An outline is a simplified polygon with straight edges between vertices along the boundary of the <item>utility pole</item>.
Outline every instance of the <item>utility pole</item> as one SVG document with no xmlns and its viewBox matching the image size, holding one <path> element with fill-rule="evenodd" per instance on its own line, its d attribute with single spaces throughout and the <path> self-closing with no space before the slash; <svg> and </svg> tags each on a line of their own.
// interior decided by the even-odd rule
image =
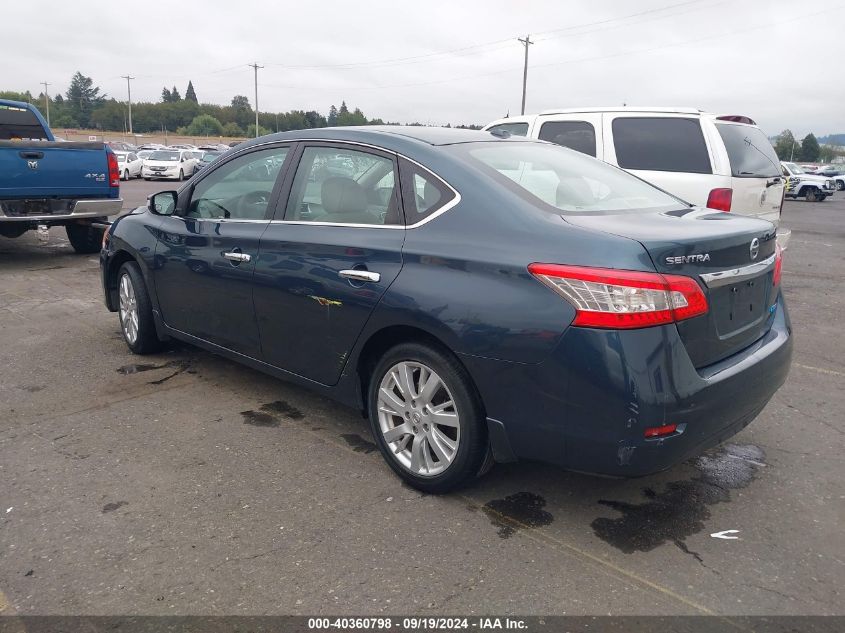
<svg viewBox="0 0 845 633">
<path fill-rule="evenodd" d="M 253 67 L 255 75 L 255 135 L 256 139 L 259 135 L 258 96 L 258 89 L 257 76 L 258 70 L 264 68 L 264 67 L 257 64 L 257 62 L 252 63 L 248 66 Z"/>
<path fill-rule="evenodd" d="M 128 75 L 121 77 L 127 80 L 128 102 L 128 112 L 129 132 L 130 136 L 133 136 L 132 111 L 131 93 L 131 89 L 130 80 L 135 78 Z"/>
<path fill-rule="evenodd" d="M 40 83 L 45 87 L 45 96 L 46 116 L 48 127 L 50 127 L 50 120 L 49 101 L 48 86 L 52 84 L 45 81 Z"/>
<path fill-rule="evenodd" d="M 525 39 L 518 38 L 518 41 L 523 44 L 525 50 L 524 53 L 524 63 L 523 84 L 522 97 L 521 114 L 524 115 L 525 113 L 526 92 L 527 86 L 528 55 L 528 49 L 530 45 L 535 43 L 530 40 L 530 35 L 527 35 Z"/>
</svg>

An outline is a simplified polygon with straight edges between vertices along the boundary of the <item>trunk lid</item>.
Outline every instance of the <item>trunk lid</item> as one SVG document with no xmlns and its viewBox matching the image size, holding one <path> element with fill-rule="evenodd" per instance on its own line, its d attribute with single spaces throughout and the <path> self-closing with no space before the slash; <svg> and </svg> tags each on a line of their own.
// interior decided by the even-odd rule
<svg viewBox="0 0 845 633">
<path fill-rule="evenodd" d="M 773 315 L 772 306 L 776 300 L 773 278 L 776 232 L 774 225 L 762 220 L 702 209 L 684 209 L 665 213 L 605 215 L 568 215 L 563 218 L 571 224 L 636 240 L 645 248 L 658 272 L 691 277 L 697 281 L 707 297 L 709 308 L 707 314 L 677 323 L 678 330 L 694 365 L 698 368 L 715 363 L 743 349 L 764 335 L 769 329 Z"/>
</svg>

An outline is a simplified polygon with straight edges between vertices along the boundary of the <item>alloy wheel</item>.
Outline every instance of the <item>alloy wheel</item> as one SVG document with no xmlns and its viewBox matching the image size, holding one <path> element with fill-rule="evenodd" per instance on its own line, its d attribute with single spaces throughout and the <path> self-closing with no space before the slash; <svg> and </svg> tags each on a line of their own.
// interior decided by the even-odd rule
<svg viewBox="0 0 845 633">
<path fill-rule="evenodd" d="M 423 363 L 412 361 L 403 361 L 393 366 L 384 376 L 379 386 L 377 403 L 379 428 L 386 443 L 397 462 L 413 474 L 424 477 L 431 477 L 443 473 L 455 459 L 460 441 L 460 417 L 453 397 L 448 387 L 438 374 Z"/>
<path fill-rule="evenodd" d="M 119 283 L 119 315 L 122 329 L 127 341 L 130 345 L 134 345 L 138 338 L 139 326 L 139 319 L 138 306 L 134 288 L 130 277 L 128 273 L 124 273 L 121 277 Z"/>
</svg>

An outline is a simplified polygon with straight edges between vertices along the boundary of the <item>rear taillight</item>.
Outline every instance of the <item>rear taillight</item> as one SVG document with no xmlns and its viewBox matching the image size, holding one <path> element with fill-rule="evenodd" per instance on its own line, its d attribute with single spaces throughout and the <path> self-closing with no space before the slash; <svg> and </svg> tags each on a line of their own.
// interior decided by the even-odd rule
<svg viewBox="0 0 845 633">
<path fill-rule="evenodd" d="M 585 327 L 620 329 L 642 328 L 679 321 L 706 313 L 708 309 L 707 299 L 696 281 L 688 277 L 655 273 L 551 264 L 533 263 L 527 269 L 539 280 L 571 303 L 577 311 L 573 325 Z"/>
<path fill-rule="evenodd" d="M 674 434 L 677 429 L 677 424 L 668 424 L 656 427 L 648 427 L 644 429 L 644 438 L 650 438 L 665 437 L 665 436 Z"/>
<path fill-rule="evenodd" d="M 709 194 L 706 206 L 711 209 L 727 212 L 731 212 L 732 196 L 732 188 L 717 188 L 711 190 Z"/>
<path fill-rule="evenodd" d="M 108 175 L 110 187 L 120 187 L 120 172 L 116 155 L 111 152 L 107 152 L 108 170 Z"/>
<path fill-rule="evenodd" d="M 775 262 L 773 274 L 773 286 L 777 287 L 780 285 L 782 274 L 783 250 L 780 245 L 776 244 L 775 255 Z"/>
</svg>

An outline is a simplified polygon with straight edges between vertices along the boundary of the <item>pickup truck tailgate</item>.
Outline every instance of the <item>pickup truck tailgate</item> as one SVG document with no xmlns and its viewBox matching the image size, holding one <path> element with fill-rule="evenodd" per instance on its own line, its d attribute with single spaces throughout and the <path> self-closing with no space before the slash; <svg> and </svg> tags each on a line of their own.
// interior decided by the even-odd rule
<svg viewBox="0 0 845 633">
<path fill-rule="evenodd" d="M 88 198 L 117 198 L 120 193 L 118 187 L 110 187 L 107 153 L 102 143 L 90 142 L 27 141 L 0 141 L 0 199 L 27 199 L 56 197 L 81 199 Z"/>
</svg>

